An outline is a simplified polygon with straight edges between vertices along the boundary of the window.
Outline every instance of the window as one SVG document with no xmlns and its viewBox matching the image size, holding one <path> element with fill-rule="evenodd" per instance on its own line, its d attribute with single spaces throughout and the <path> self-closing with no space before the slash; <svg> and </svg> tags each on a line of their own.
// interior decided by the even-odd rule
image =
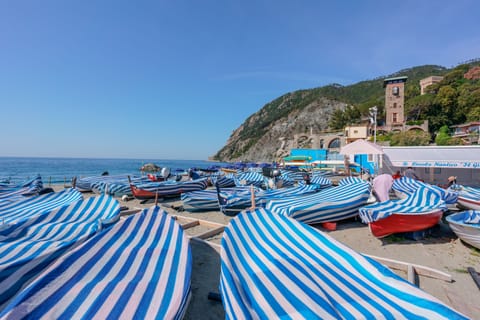
<svg viewBox="0 0 480 320">
<path fill-rule="evenodd" d="M 396 96 L 400 95 L 399 94 L 399 88 L 398 86 L 394 86 L 392 89 L 392 94 Z"/>
<path fill-rule="evenodd" d="M 395 123 L 398 121 L 397 114 L 398 113 L 393 113 L 392 116 L 392 122 Z"/>
<path fill-rule="evenodd" d="M 393 108 L 397 108 L 397 103 L 393 103 Z"/>
</svg>

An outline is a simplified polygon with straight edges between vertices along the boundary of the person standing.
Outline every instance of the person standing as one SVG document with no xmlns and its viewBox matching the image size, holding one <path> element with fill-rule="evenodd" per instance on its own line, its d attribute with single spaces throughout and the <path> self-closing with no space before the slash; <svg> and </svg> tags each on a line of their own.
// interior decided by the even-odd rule
<svg viewBox="0 0 480 320">
<path fill-rule="evenodd" d="M 404 176 L 409 178 L 417 180 L 419 179 L 412 167 L 409 167 L 405 170 L 404 175 Z"/>
</svg>

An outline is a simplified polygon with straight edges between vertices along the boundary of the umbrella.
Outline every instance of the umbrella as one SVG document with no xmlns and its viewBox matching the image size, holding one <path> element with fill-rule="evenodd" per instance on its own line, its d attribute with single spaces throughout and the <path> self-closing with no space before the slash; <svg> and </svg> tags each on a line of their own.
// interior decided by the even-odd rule
<svg viewBox="0 0 480 320">
<path fill-rule="evenodd" d="M 155 164 L 153 163 L 146 163 L 148 164 L 144 164 L 140 169 L 141 171 L 146 172 L 156 172 L 160 171 L 161 168 Z"/>
</svg>

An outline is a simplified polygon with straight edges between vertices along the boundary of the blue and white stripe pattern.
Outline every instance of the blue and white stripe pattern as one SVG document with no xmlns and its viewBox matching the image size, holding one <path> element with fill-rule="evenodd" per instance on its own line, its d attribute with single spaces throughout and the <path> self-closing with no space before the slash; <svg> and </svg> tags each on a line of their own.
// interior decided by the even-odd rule
<svg viewBox="0 0 480 320">
<path fill-rule="evenodd" d="M 479 249 L 480 249 L 480 211 L 472 210 L 468 210 L 462 212 L 454 213 L 446 217 L 446 221 L 447 221 L 450 227 L 459 238 L 463 241 Z"/>
<path fill-rule="evenodd" d="M 19 184 L 11 185 L 13 184 L 3 185 L 0 189 L 0 200 L 5 200 L 14 201 L 18 200 L 23 199 L 27 196 L 37 195 L 43 188 L 43 183 L 40 175 L 38 175 L 34 178 Z"/>
<path fill-rule="evenodd" d="M 366 181 L 360 178 L 356 177 L 349 176 L 347 177 L 343 178 L 337 182 L 339 186 L 344 186 L 349 184 L 360 183 L 367 183 Z"/>
<path fill-rule="evenodd" d="M 97 193 L 98 194 L 106 194 L 111 195 L 116 197 L 120 197 L 124 195 L 132 195 L 130 184 L 127 182 L 121 183 L 111 182 L 97 181 L 99 182 L 92 183 L 91 187 L 93 192 Z"/>
<path fill-rule="evenodd" d="M 153 207 L 119 222 L 109 229 L 98 234 L 68 254 L 59 259 L 16 297 L 12 301 L 0 315 L 0 318 L 19 318 L 26 317 L 34 319 L 178 319 L 182 317 L 186 309 L 190 291 L 192 260 L 188 239 L 180 226 L 173 218 L 157 207 Z"/>
<path fill-rule="evenodd" d="M 29 219 L 49 212 L 59 207 L 66 206 L 83 198 L 81 193 L 74 189 L 67 189 L 59 192 L 50 193 L 38 196 L 30 197 L 17 201 L 0 201 L 0 230 L 7 225 L 12 224 L 20 223 Z"/>
<path fill-rule="evenodd" d="M 320 175 L 315 175 L 311 177 L 310 182 L 311 185 L 315 185 L 318 186 L 319 189 L 322 189 L 327 188 L 332 186 L 332 182 L 331 180 Z M 305 182 L 300 182 L 300 184 L 305 184 Z"/>
<path fill-rule="evenodd" d="M 107 195 L 75 202 L 70 205 L 54 210 L 47 214 L 38 215 L 20 223 L 0 229 L 0 310 L 10 298 L 58 257 L 74 246 L 84 241 L 105 227 L 119 220 L 120 207 L 117 201 Z"/>
<path fill-rule="evenodd" d="M 212 184 L 214 185 L 218 184 L 220 188 L 235 187 L 235 176 L 232 174 L 226 174 L 226 175 L 218 177 L 217 179 L 212 179 Z"/>
<path fill-rule="evenodd" d="M 309 173 L 308 172 L 300 171 L 285 170 L 281 170 L 282 176 L 284 176 L 288 177 L 288 179 L 298 182 L 304 181 L 304 176 L 305 174 L 309 175 Z"/>
<path fill-rule="evenodd" d="M 300 198 L 317 192 L 318 188 L 314 185 L 303 185 L 296 187 L 268 190 L 256 189 L 254 193 L 255 197 L 255 206 L 260 207 L 264 207 L 269 201 L 274 199 L 295 198 Z M 252 206 L 251 193 L 242 192 L 240 193 L 225 194 L 221 193 L 221 195 L 224 199 L 220 205 L 220 209 L 223 213 L 230 214 L 235 214 L 242 210 Z"/>
<path fill-rule="evenodd" d="M 428 184 L 422 182 L 411 178 L 406 177 L 402 177 L 398 179 L 395 179 L 393 183 L 392 188 L 402 198 L 402 194 L 404 195 L 403 197 L 407 196 L 415 192 L 418 188 L 423 187 L 428 187 L 434 190 L 441 195 L 442 199 L 448 204 L 453 204 L 457 202 L 458 198 L 458 193 L 448 189 L 444 189 L 437 186 L 432 185 Z"/>
<path fill-rule="evenodd" d="M 200 211 L 215 210 L 219 210 L 218 194 L 215 189 L 195 191 L 180 194 L 182 200 L 184 209 L 190 211 Z M 239 194 L 243 193 L 249 195 L 250 193 L 250 187 L 246 186 L 247 187 L 239 187 L 225 188 L 221 189 L 221 192 L 226 195 L 231 194 Z"/>
<path fill-rule="evenodd" d="M 447 209 L 446 203 L 442 200 L 440 195 L 432 189 L 427 187 L 420 187 L 412 194 L 401 200 L 388 200 L 380 203 L 376 203 L 359 209 L 359 213 L 360 217 L 365 224 L 383 219 L 393 214 L 402 214 L 406 215 L 413 214 L 417 215 L 424 213 L 428 213 L 439 210 L 446 211 Z"/>
<path fill-rule="evenodd" d="M 261 173 L 257 172 L 244 172 L 240 174 L 238 174 L 235 178 L 235 182 L 236 186 L 255 185 L 253 186 L 260 187 L 264 187 L 266 184 L 266 179 Z"/>
<path fill-rule="evenodd" d="M 208 178 L 201 178 L 201 179 L 189 181 L 182 181 L 178 182 L 172 181 L 156 182 L 152 182 L 144 183 L 136 185 L 137 188 L 143 190 L 155 193 L 157 193 L 159 197 L 179 196 L 183 193 L 194 191 L 203 190 L 207 188 L 208 184 Z"/>
<path fill-rule="evenodd" d="M 94 176 L 86 177 L 79 179 L 77 179 L 75 188 L 82 192 L 88 192 L 92 191 L 93 185 L 102 182 L 109 185 L 110 183 L 116 184 L 120 184 L 124 185 L 129 186 L 128 174 L 119 174 L 121 175 Z M 145 177 L 131 176 L 132 182 L 139 183 L 149 180 Z"/>
<path fill-rule="evenodd" d="M 254 211 L 245 211 L 232 220 L 225 230 L 222 241 L 220 290 L 227 319 L 468 319 L 452 309 L 439 300 L 404 280 L 382 265 L 358 253 L 322 232 L 284 216 L 276 215 L 264 209 L 258 209 Z"/>
<path fill-rule="evenodd" d="M 471 209 L 476 209 L 476 210 L 480 209 L 480 189 L 475 188 L 466 186 L 463 186 L 457 185 L 455 190 L 459 190 L 458 203 L 464 207 Z"/>
<path fill-rule="evenodd" d="M 362 182 L 352 183 L 341 186 L 333 187 L 325 189 L 317 193 L 300 197 L 277 199 L 268 201 L 266 208 L 275 213 L 288 216 L 305 223 L 312 224 L 326 222 L 333 222 L 353 217 L 358 214 L 358 209 L 366 204 L 370 195 L 370 184 L 363 181 Z"/>
</svg>

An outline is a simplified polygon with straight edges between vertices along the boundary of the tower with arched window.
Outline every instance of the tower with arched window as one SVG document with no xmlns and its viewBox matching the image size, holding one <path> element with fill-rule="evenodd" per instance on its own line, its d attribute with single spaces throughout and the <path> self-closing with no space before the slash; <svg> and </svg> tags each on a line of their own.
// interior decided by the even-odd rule
<svg viewBox="0 0 480 320">
<path fill-rule="evenodd" d="M 391 131 L 397 129 L 402 131 L 405 122 L 404 109 L 404 95 L 405 83 L 409 77 L 403 76 L 399 77 L 391 78 L 384 79 L 385 97 L 385 111 L 386 119 L 385 123 L 387 128 Z"/>
</svg>

